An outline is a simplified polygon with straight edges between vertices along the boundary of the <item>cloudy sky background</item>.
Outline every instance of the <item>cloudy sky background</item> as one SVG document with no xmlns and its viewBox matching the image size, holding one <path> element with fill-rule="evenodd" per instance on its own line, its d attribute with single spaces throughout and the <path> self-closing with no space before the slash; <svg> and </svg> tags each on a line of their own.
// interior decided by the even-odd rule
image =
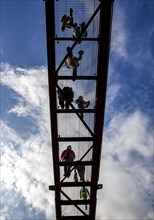
<svg viewBox="0 0 154 220">
<path fill-rule="evenodd" d="M 27 220 L 44 219 L 50 220 L 55 219 L 54 193 L 48 190 L 48 185 L 53 184 L 52 156 L 48 94 L 47 66 L 44 4 L 41 0 L 17 1 L 1 1 L 1 31 L 0 40 L 1 46 L 0 50 L 1 56 L 1 175 L 1 220 L 23 219 Z M 154 93 L 153 87 L 154 79 L 154 2 L 150 0 L 116 0 L 114 6 L 108 85 L 105 120 L 104 139 L 102 146 L 101 169 L 99 182 L 104 184 L 104 189 L 98 192 L 97 220 L 138 220 L 150 220 L 154 218 L 154 190 L 153 186 L 154 168 L 154 150 L 153 131 L 154 117 L 153 113 L 154 103 L 153 99 Z M 85 94 L 87 99 L 94 97 L 93 90 L 94 84 L 87 93 L 81 86 L 80 91 Z M 78 94 L 79 84 L 75 89 L 75 93 Z M 85 68 L 81 63 L 81 68 Z"/>
</svg>

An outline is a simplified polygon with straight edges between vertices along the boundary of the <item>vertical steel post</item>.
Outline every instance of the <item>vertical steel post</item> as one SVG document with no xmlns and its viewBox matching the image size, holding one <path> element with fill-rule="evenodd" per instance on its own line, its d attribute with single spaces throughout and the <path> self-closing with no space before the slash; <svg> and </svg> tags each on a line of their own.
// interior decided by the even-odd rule
<svg viewBox="0 0 154 220">
<path fill-rule="evenodd" d="M 50 107 L 51 125 L 52 143 L 53 163 L 54 171 L 55 191 L 55 195 L 56 215 L 56 219 L 59 220 L 61 219 L 61 215 L 60 196 L 60 175 L 58 163 L 59 161 L 59 148 L 58 144 L 57 127 L 57 116 L 56 112 L 57 108 L 56 97 L 56 91 L 57 77 L 55 71 L 55 20 L 54 9 L 55 11 L 54 4 L 54 0 L 47 0 L 45 1 L 46 19 L 47 41 L 47 48 L 48 66 L 48 70 L 49 98 Z"/>
</svg>

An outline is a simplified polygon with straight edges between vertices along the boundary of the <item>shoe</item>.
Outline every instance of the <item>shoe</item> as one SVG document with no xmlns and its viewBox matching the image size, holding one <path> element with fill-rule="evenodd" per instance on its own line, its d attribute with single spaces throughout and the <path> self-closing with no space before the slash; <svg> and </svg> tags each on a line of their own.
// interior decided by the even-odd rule
<svg viewBox="0 0 154 220">
<path fill-rule="evenodd" d="M 66 177 L 69 178 L 70 177 L 70 173 L 67 173 Z"/>
<path fill-rule="evenodd" d="M 85 108 L 86 108 L 90 105 L 90 101 L 87 101 L 85 104 Z"/>
</svg>

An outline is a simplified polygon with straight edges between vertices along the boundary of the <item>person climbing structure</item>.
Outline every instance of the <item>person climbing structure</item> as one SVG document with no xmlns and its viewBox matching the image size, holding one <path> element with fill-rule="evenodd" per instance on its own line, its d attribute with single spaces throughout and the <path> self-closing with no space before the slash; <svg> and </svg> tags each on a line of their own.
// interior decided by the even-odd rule
<svg viewBox="0 0 154 220">
<path fill-rule="evenodd" d="M 74 170 L 74 182 L 78 182 L 78 178 L 76 168 Z"/>
<path fill-rule="evenodd" d="M 70 47 L 67 47 L 68 56 L 66 60 L 65 61 L 65 65 L 69 68 L 73 69 L 72 76 L 73 74 L 73 79 L 74 81 L 77 75 L 77 68 L 79 65 L 79 61 L 82 60 L 82 55 L 83 57 L 84 52 L 85 51 L 81 50 L 78 52 L 79 56 L 80 57 L 77 57 L 73 56 L 73 52 L 72 52 Z"/>
<path fill-rule="evenodd" d="M 76 166 L 78 167 L 76 168 L 78 172 L 80 179 L 80 181 L 83 181 L 84 183 L 85 179 L 85 166 L 83 165 L 78 165 L 80 166 Z"/>
<path fill-rule="evenodd" d="M 69 109 L 69 103 L 73 102 L 74 94 L 73 89 L 72 91 L 72 87 L 65 87 L 62 89 L 62 93 L 61 90 L 58 89 L 58 92 L 57 90 L 58 94 L 59 104 L 62 109 L 64 109 L 65 106 L 65 109 Z"/>
<path fill-rule="evenodd" d="M 61 30 L 64 31 L 66 27 L 67 28 L 72 28 L 73 24 L 73 9 L 71 8 L 70 7 L 68 15 L 64 15 L 61 20 L 62 24 Z"/>
<path fill-rule="evenodd" d="M 84 101 L 83 96 L 79 96 L 78 99 L 75 100 L 75 102 L 78 106 L 79 109 L 83 109 L 87 108 L 90 104 L 90 103 L 89 99 L 88 101 Z M 81 116 L 83 119 L 83 112 L 81 112 Z"/>
<path fill-rule="evenodd" d="M 80 189 L 80 198 L 84 199 L 82 200 L 87 200 L 88 198 L 89 196 L 90 198 L 90 194 L 88 189 L 84 186 Z M 87 205 L 86 203 L 85 208 L 87 211 Z"/>
<path fill-rule="evenodd" d="M 74 40 L 73 41 L 81 35 L 82 32 L 82 34 L 81 38 L 86 38 L 87 36 L 87 31 L 86 30 L 83 32 L 84 29 L 86 24 L 84 23 L 86 22 L 83 22 L 79 25 L 76 24 L 78 23 L 73 24 L 72 29 L 72 35 Z M 78 44 L 80 44 L 82 40 L 80 40 L 79 42 L 78 40 Z"/>
<path fill-rule="evenodd" d="M 72 149 L 72 146 L 70 145 L 68 145 L 67 149 L 63 151 L 61 155 L 61 159 L 62 161 L 69 162 L 74 161 L 75 157 L 76 157 L 75 153 Z M 64 168 L 64 176 L 68 178 L 70 177 L 70 172 L 71 166 L 69 165 L 65 165 Z"/>
</svg>

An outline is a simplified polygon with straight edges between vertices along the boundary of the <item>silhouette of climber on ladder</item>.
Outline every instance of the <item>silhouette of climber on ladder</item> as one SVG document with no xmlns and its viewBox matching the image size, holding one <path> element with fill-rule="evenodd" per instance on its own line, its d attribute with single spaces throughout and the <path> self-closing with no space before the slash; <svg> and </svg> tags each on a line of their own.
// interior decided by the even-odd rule
<svg viewBox="0 0 154 220">
<path fill-rule="evenodd" d="M 86 24 L 84 23 L 86 22 L 83 22 L 79 25 L 76 24 L 78 23 L 73 24 L 72 29 L 73 42 L 74 41 L 76 40 L 76 37 L 77 39 L 83 31 L 82 37 L 81 35 L 81 38 L 86 38 L 87 36 L 87 32 L 85 29 L 84 33 L 83 30 Z M 81 40 L 76 43 L 80 44 L 82 40 Z"/>
<path fill-rule="evenodd" d="M 90 103 L 89 99 L 88 101 L 84 101 L 83 96 L 79 96 L 78 99 L 75 100 L 75 102 L 78 106 L 79 109 L 83 109 L 87 108 L 90 104 Z M 83 120 L 83 112 L 81 112 L 81 116 Z"/>
<path fill-rule="evenodd" d="M 67 149 L 62 152 L 61 156 L 61 160 L 67 162 L 75 161 L 74 160 L 76 156 L 75 153 L 72 149 L 72 146 L 70 145 L 68 145 Z M 70 173 L 71 167 L 70 165 L 65 165 L 64 168 L 64 176 L 68 178 L 70 177 Z"/>
<path fill-rule="evenodd" d="M 74 94 L 73 89 L 72 91 L 72 87 L 65 87 L 62 89 L 63 93 L 58 89 L 57 93 L 58 91 L 58 94 L 59 104 L 62 109 L 64 109 L 65 106 L 65 109 L 69 109 L 69 103 L 73 102 Z"/>
<path fill-rule="evenodd" d="M 67 28 L 72 28 L 73 24 L 73 9 L 71 8 L 70 7 L 68 15 L 64 15 L 61 20 L 62 24 L 61 30 L 64 31 L 66 27 Z"/>
<path fill-rule="evenodd" d="M 65 66 L 66 64 L 67 68 L 71 68 L 73 71 L 72 73 L 73 77 L 73 81 L 74 81 L 77 75 L 77 68 L 79 65 L 79 61 L 82 60 L 82 55 L 83 57 L 84 52 L 85 51 L 81 50 L 78 52 L 79 56 L 80 57 L 77 57 L 73 56 L 73 53 L 70 49 L 72 48 L 68 47 L 67 48 L 68 56 L 66 60 L 65 61 Z"/>
<path fill-rule="evenodd" d="M 84 186 L 80 189 L 80 198 L 84 199 L 82 200 L 87 200 L 88 198 L 89 196 L 90 198 L 90 194 L 88 189 Z M 87 205 L 86 203 L 85 208 L 87 211 Z"/>
</svg>

